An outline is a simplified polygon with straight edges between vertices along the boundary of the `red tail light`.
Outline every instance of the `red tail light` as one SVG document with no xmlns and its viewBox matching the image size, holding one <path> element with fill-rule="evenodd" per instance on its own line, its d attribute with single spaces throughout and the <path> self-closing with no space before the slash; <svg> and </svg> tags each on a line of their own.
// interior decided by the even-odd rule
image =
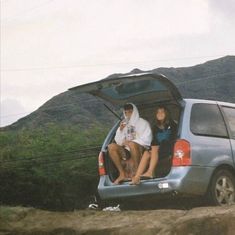
<svg viewBox="0 0 235 235">
<path fill-rule="evenodd" d="M 190 144 L 187 140 L 179 139 L 181 140 L 177 140 L 174 146 L 173 160 L 172 165 L 175 166 L 186 166 L 191 165 L 191 149 Z"/>
<path fill-rule="evenodd" d="M 99 153 L 98 162 L 99 174 L 100 176 L 105 175 L 106 175 L 106 173 L 104 165 L 104 153 L 102 152 Z"/>
</svg>

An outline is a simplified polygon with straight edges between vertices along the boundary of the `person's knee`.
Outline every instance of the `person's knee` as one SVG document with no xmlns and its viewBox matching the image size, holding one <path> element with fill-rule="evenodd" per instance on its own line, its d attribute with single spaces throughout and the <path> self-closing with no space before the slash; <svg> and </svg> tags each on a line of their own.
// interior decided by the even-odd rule
<svg viewBox="0 0 235 235">
<path fill-rule="evenodd" d="M 114 143 L 112 143 L 108 145 L 108 151 L 111 152 L 119 150 L 118 149 L 118 145 Z"/>
<path fill-rule="evenodd" d="M 138 149 L 139 147 L 139 145 L 137 143 L 133 142 L 130 141 L 128 144 L 128 145 L 130 148 L 131 149 Z"/>
<path fill-rule="evenodd" d="M 139 156 L 141 156 L 143 152 L 143 150 L 142 146 L 141 146 L 138 144 L 134 142 L 129 142 L 128 145 L 130 147 L 130 151 L 138 155 Z"/>
</svg>

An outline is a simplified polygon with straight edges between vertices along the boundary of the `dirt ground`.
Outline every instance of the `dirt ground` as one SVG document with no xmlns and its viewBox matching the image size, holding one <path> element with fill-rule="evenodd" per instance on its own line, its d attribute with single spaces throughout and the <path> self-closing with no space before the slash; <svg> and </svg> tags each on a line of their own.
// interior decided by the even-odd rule
<svg viewBox="0 0 235 235">
<path fill-rule="evenodd" d="M 76 235 L 81 234 L 86 235 L 90 234 L 95 235 L 101 235 L 110 234 L 115 235 L 119 234 L 124 235 L 130 234 L 141 235 L 151 235 L 156 234 L 163 235 L 194 235 L 198 234 L 213 235 L 235 235 L 235 205 L 228 207 L 200 207 L 189 210 L 164 209 L 137 211 L 122 211 L 118 212 L 86 210 L 70 212 L 52 212 L 40 210 L 32 208 L 12 207 L 0 207 L 0 235 L 26 235 L 30 234 L 37 235 Z"/>
</svg>

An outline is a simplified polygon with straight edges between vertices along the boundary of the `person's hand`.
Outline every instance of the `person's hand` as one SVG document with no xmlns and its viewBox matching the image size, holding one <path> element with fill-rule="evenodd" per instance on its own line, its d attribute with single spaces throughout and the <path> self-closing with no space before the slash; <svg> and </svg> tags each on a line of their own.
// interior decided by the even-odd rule
<svg viewBox="0 0 235 235">
<path fill-rule="evenodd" d="M 127 140 L 123 142 L 123 146 L 129 146 L 129 142 L 131 141 L 127 141 Z"/>
<path fill-rule="evenodd" d="M 120 124 L 120 130 L 122 131 L 125 127 L 127 125 L 126 122 L 122 121 Z"/>
</svg>

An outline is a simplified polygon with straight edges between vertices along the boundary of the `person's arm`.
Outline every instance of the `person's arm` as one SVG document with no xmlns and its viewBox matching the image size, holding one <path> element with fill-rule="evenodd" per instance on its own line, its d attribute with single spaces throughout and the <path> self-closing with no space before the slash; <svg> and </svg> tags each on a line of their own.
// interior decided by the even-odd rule
<svg viewBox="0 0 235 235">
<path fill-rule="evenodd" d="M 157 128 L 155 125 L 152 130 L 153 136 L 151 144 L 151 146 L 159 146 L 159 142 L 157 138 L 156 137 L 157 132 Z"/>
<path fill-rule="evenodd" d="M 116 132 L 115 138 L 114 138 L 116 143 L 119 145 L 123 145 L 123 144 L 125 141 L 125 127 L 127 126 L 122 123 L 124 122 L 121 122 L 119 127 Z"/>
</svg>

